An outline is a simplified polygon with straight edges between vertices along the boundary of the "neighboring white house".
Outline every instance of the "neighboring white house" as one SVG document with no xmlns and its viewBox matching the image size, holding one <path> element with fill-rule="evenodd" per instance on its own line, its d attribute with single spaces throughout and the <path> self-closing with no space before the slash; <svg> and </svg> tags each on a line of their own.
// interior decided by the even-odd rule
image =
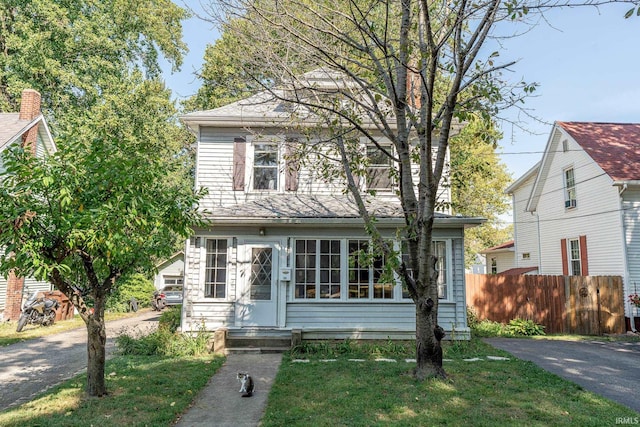
<svg viewBox="0 0 640 427">
<path fill-rule="evenodd" d="M 183 285 L 184 277 L 184 253 L 180 251 L 171 256 L 171 257 L 158 265 L 157 266 L 157 272 L 154 278 L 154 282 L 155 288 L 159 290 L 166 286 L 173 285 Z"/>
<path fill-rule="evenodd" d="M 29 150 L 38 157 L 43 157 L 55 152 L 56 148 L 52 137 L 46 122 L 40 111 L 40 95 L 36 90 L 27 89 L 22 92 L 20 113 L 0 113 L 0 153 L 11 147 L 21 145 Z M 8 280 L 0 276 L 0 319 L 9 320 L 17 320 L 20 314 L 22 297 L 34 291 L 47 291 L 52 289 L 52 285 L 47 282 L 39 282 L 32 278 L 17 278 L 11 274 Z M 1 159 L 0 160 L 0 171 L 4 170 Z"/>
<path fill-rule="evenodd" d="M 490 248 L 480 252 L 481 254 L 485 255 L 486 260 L 485 264 L 487 270 L 487 274 L 497 274 L 508 270 L 514 267 L 514 240 L 509 241 L 504 243 Z"/>
<path fill-rule="evenodd" d="M 201 204 L 210 227 L 197 229 L 185 248 L 185 291 L 182 318 L 182 330 L 195 330 L 204 322 L 208 331 L 220 328 L 273 328 L 281 330 L 301 329 L 303 338 L 379 337 L 415 337 L 415 306 L 399 284 L 380 282 L 383 260 L 377 259 L 372 266 L 361 265 L 354 254 L 368 250 L 369 239 L 352 198 L 344 194 L 342 182 L 327 183 L 313 169 L 292 161 L 288 154 L 304 145 L 307 137 L 291 126 L 291 107 L 265 93 L 215 109 L 187 114 L 181 119 L 197 136 L 196 188 L 206 187 L 208 192 Z M 467 218 L 438 213 L 435 220 L 434 245 L 439 256 L 440 282 L 439 324 L 448 332 L 448 337 L 469 338 L 466 320 L 464 269 L 464 228 L 482 223 L 482 218 Z M 377 225 L 391 241 L 405 222 L 388 173 L 389 164 L 372 161 L 369 179 L 359 184 L 377 188 L 377 196 L 366 199 L 377 219 Z M 321 73 L 309 73 L 304 77 L 318 87 L 337 83 Z M 449 201 L 449 192 L 443 188 L 442 201 Z M 380 138 L 382 145 L 392 145 Z M 363 137 L 362 148 L 368 148 Z"/>
<path fill-rule="evenodd" d="M 640 124 L 627 124 L 580 122 L 555 122 L 541 161 L 505 191 L 512 196 L 514 229 L 514 267 L 537 267 L 537 274 L 580 275 L 618 275 L 624 278 L 625 296 L 640 291 Z M 627 316 L 632 308 L 627 305 Z"/>
</svg>

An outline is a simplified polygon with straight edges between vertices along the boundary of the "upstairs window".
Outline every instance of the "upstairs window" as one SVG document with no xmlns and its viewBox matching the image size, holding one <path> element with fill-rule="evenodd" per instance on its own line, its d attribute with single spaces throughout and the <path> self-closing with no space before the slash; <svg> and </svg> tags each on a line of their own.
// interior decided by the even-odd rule
<svg viewBox="0 0 640 427">
<path fill-rule="evenodd" d="M 574 172 L 574 168 L 569 168 L 564 171 L 565 197 L 565 208 L 570 209 L 576 207 L 576 190 Z"/>
<path fill-rule="evenodd" d="M 278 190 L 278 177 L 279 173 L 278 166 L 278 145 L 271 143 L 257 143 L 254 145 L 253 180 L 253 190 Z"/>
<path fill-rule="evenodd" d="M 383 146 L 384 151 L 375 146 L 367 146 L 367 157 L 369 164 L 367 168 L 367 190 L 390 190 L 393 184 L 391 175 L 392 159 L 384 152 L 391 153 L 391 146 Z"/>
</svg>

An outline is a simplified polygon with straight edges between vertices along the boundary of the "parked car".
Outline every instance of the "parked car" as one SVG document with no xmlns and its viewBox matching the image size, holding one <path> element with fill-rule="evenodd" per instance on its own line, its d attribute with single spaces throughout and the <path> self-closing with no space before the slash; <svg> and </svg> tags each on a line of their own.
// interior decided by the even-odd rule
<svg viewBox="0 0 640 427">
<path fill-rule="evenodd" d="M 169 305 L 177 305 L 182 304 L 183 300 L 183 285 L 168 285 L 163 288 L 162 292 L 165 296 L 166 304 Z"/>
</svg>

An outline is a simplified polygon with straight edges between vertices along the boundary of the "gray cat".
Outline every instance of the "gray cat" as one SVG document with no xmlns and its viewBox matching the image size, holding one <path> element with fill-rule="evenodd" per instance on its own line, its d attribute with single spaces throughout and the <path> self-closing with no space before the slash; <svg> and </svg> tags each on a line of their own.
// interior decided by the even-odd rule
<svg viewBox="0 0 640 427">
<path fill-rule="evenodd" d="M 240 372 L 236 375 L 241 385 L 239 392 L 242 393 L 242 397 L 251 397 L 255 389 L 255 385 L 251 376 L 248 373 Z"/>
</svg>

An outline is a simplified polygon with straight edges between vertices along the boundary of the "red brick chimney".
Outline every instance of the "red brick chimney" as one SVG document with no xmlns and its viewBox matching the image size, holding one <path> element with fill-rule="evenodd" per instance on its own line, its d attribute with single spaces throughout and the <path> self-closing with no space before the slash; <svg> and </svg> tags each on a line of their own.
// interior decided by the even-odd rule
<svg viewBox="0 0 640 427">
<path fill-rule="evenodd" d="M 19 119 L 24 120 L 32 120 L 38 117 L 41 113 L 40 109 L 41 107 L 41 97 L 40 93 L 32 89 L 25 89 L 22 93 L 20 112 L 19 115 Z M 36 152 L 38 125 L 35 125 L 22 135 L 22 144 L 25 149 L 29 148 L 32 154 L 35 156 Z"/>
<path fill-rule="evenodd" d="M 11 271 L 8 278 L 5 309 L 3 314 L 4 320 L 16 320 L 20 317 L 24 283 L 24 278 L 18 277 Z M 21 104 L 19 116 L 20 120 L 30 121 L 36 118 L 41 114 L 40 110 L 41 104 L 41 95 L 36 91 L 31 89 L 27 89 L 22 92 Z M 22 146 L 31 151 L 32 155 L 36 155 L 38 125 L 37 123 L 22 135 Z"/>
</svg>

